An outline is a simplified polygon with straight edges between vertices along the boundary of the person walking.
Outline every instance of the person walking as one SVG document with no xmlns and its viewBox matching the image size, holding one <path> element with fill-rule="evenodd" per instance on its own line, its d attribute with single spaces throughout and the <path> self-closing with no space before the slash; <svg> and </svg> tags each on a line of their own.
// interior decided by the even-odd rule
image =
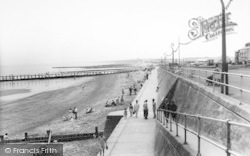
<svg viewBox="0 0 250 156">
<path fill-rule="evenodd" d="M 124 111 L 124 116 L 126 120 L 127 118 L 127 108 L 125 108 Z"/>
<path fill-rule="evenodd" d="M 133 105 L 130 103 L 129 107 L 130 117 L 132 117 L 133 111 Z"/>
<path fill-rule="evenodd" d="M 177 106 L 173 100 L 171 100 L 167 106 L 167 110 L 172 111 L 171 113 L 167 113 L 167 118 L 169 118 L 169 114 L 171 114 L 173 121 L 176 121 L 176 118 L 177 114 L 176 113 L 172 113 L 172 112 L 176 112 L 177 108 Z"/>
<path fill-rule="evenodd" d="M 136 119 L 138 116 L 138 112 L 140 105 L 139 107 L 138 100 L 136 100 L 136 104 L 134 105 L 134 109 L 133 113 L 137 114 L 136 115 Z"/>
<path fill-rule="evenodd" d="M 105 147 L 107 150 L 108 148 L 104 135 L 103 137 L 103 134 L 101 134 L 98 141 L 99 143 L 98 142 L 99 146 L 98 144 L 100 152 L 100 156 L 104 156 Z"/>
<path fill-rule="evenodd" d="M 69 120 L 73 119 L 72 118 L 73 109 L 72 111 L 71 107 L 68 112 L 69 112 L 68 119 Z"/>
<path fill-rule="evenodd" d="M 132 87 L 129 87 L 129 95 L 132 95 Z"/>
<path fill-rule="evenodd" d="M 124 99 L 122 94 L 120 102 L 121 105 L 124 104 Z"/>
<path fill-rule="evenodd" d="M 137 89 L 138 88 L 134 87 L 134 92 L 136 96 L 137 94 Z"/>
<path fill-rule="evenodd" d="M 116 99 L 116 104 L 119 105 L 120 104 L 119 97 Z"/>
<path fill-rule="evenodd" d="M 147 100 L 145 100 L 143 105 L 144 117 L 146 120 L 148 116 L 148 107 Z"/>
<path fill-rule="evenodd" d="M 75 107 L 74 106 L 73 113 L 75 115 L 75 119 L 77 119 L 77 108 Z"/>
<path fill-rule="evenodd" d="M 155 99 L 152 99 L 152 104 L 153 110 L 154 118 L 156 118 L 156 104 Z"/>
</svg>

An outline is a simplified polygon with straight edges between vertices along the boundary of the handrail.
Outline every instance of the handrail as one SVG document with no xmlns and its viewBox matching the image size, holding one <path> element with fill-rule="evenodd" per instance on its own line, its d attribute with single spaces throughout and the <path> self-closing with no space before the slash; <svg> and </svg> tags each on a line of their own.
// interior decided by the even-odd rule
<svg viewBox="0 0 250 156">
<path fill-rule="evenodd" d="M 193 75 L 194 77 L 199 78 L 212 82 L 222 85 L 223 85 L 237 89 L 241 91 L 247 92 L 250 93 L 250 90 L 243 89 L 238 87 L 223 83 L 213 80 L 208 79 L 203 77 Z M 222 72 L 221 71 L 221 73 L 222 73 Z M 185 73 L 184 72 L 184 74 L 185 74 Z"/>
<path fill-rule="evenodd" d="M 224 72 L 220 72 L 208 70 L 204 70 L 192 68 L 181 68 L 183 69 L 190 70 L 194 70 L 207 72 L 214 73 L 225 74 L 239 76 L 245 77 L 249 77 L 250 79 L 250 75 L 246 75 L 234 73 Z"/>
<path fill-rule="evenodd" d="M 248 124 L 240 123 L 228 120 L 217 119 L 215 118 L 197 115 L 190 114 L 178 112 L 162 109 L 158 109 L 157 112 L 157 120 L 162 123 L 164 124 L 162 125 L 166 124 L 166 128 L 168 128 L 168 122 L 169 120 L 170 127 L 170 131 L 172 131 L 172 122 L 176 124 L 176 137 L 178 134 L 178 126 L 184 129 L 184 144 L 187 144 L 186 137 L 186 132 L 188 131 L 198 137 L 198 150 L 197 155 L 201 155 L 200 152 L 200 138 L 210 143 L 223 150 L 227 153 L 228 156 L 232 155 L 230 154 L 237 156 L 242 156 L 242 155 L 235 151 L 231 150 L 231 137 L 230 135 L 232 130 L 230 129 L 231 125 L 242 126 L 240 127 L 250 128 L 250 124 Z M 201 131 L 200 127 L 202 120 L 199 119 L 203 119 L 215 121 L 224 123 L 227 127 L 227 139 L 226 146 L 216 142 L 202 135 L 201 136 L 200 129 Z M 190 117 L 198 119 L 198 132 L 194 130 L 187 128 L 186 124 L 186 117 Z M 178 120 L 174 121 L 173 119 L 171 120 L 171 113 L 172 113 L 184 116 L 184 126 L 178 123 Z M 169 119 L 167 119 L 163 113 L 163 112 L 167 112 L 170 113 L 169 115 Z"/>
<path fill-rule="evenodd" d="M 214 76 L 213 79 L 208 79 L 208 77 L 205 77 L 200 75 L 198 75 L 202 73 L 195 73 L 195 71 L 199 71 L 210 72 L 214 74 L 214 73 L 219 74 L 229 74 L 233 75 L 233 74 L 233 73 L 221 72 L 212 71 L 206 70 L 195 69 L 179 68 L 179 73 L 174 73 L 176 74 L 180 76 L 181 76 L 181 74 L 185 76 L 191 76 L 191 78 L 198 78 L 199 80 L 200 85 L 203 82 L 200 82 L 201 79 L 206 81 L 207 82 L 211 82 L 213 85 L 213 93 L 215 90 L 215 85 L 220 85 L 230 87 L 239 91 L 241 96 L 244 93 L 250 94 L 250 90 L 242 88 L 243 84 L 243 82 L 241 82 L 240 87 L 237 86 L 224 83 L 222 83 L 214 79 Z M 239 76 L 240 76 L 241 80 L 245 77 L 250 78 L 250 75 L 237 74 L 234 74 L 234 75 Z M 172 72 L 178 71 L 177 68 L 167 68 L 162 70 L 169 72 L 168 70 L 172 70 Z M 243 103 L 241 98 L 240 103 L 241 104 Z M 224 93 L 226 94 L 225 91 Z"/>
</svg>

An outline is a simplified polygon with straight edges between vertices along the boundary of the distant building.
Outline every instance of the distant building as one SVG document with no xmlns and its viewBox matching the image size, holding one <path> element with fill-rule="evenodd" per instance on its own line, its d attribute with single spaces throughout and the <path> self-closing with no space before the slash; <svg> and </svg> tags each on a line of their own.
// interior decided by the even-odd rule
<svg viewBox="0 0 250 156">
<path fill-rule="evenodd" d="M 238 64 L 250 64 L 250 42 L 248 43 L 246 43 L 244 48 L 240 49 L 239 50 L 235 52 L 235 63 Z"/>
<path fill-rule="evenodd" d="M 233 62 L 231 60 L 227 55 L 226 59 L 226 63 L 231 64 Z M 220 59 L 215 63 L 218 64 L 222 64 L 222 59 Z"/>
</svg>

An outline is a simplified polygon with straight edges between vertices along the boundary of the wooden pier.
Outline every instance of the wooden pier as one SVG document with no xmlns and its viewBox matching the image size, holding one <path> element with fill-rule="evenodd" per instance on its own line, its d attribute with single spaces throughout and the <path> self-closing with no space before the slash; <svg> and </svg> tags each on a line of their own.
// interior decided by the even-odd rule
<svg viewBox="0 0 250 156">
<path fill-rule="evenodd" d="M 82 71 L 78 71 L 64 72 L 49 74 L 50 73 L 43 74 L 25 75 L 14 75 L 4 76 L 0 76 L 0 82 L 9 81 L 13 81 L 30 80 L 34 80 L 51 79 L 68 78 L 72 78 L 88 76 L 106 75 L 110 74 L 114 74 L 132 72 L 137 71 L 134 69 L 113 69 L 111 70 L 100 70 Z"/>
</svg>

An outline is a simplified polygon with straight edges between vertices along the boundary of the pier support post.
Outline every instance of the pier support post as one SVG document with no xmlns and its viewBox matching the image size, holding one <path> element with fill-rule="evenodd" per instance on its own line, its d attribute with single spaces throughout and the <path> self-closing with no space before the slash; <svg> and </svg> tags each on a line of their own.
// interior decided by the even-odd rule
<svg viewBox="0 0 250 156">
<path fill-rule="evenodd" d="M 4 142 L 4 136 L 2 134 L 0 137 L 0 144 L 3 144 Z"/>
<path fill-rule="evenodd" d="M 95 133 L 97 139 L 99 137 L 98 128 L 99 127 L 95 127 Z"/>
<path fill-rule="evenodd" d="M 25 141 L 29 140 L 28 139 L 28 134 L 29 133 L 25 132 Z"/>
</svg>

